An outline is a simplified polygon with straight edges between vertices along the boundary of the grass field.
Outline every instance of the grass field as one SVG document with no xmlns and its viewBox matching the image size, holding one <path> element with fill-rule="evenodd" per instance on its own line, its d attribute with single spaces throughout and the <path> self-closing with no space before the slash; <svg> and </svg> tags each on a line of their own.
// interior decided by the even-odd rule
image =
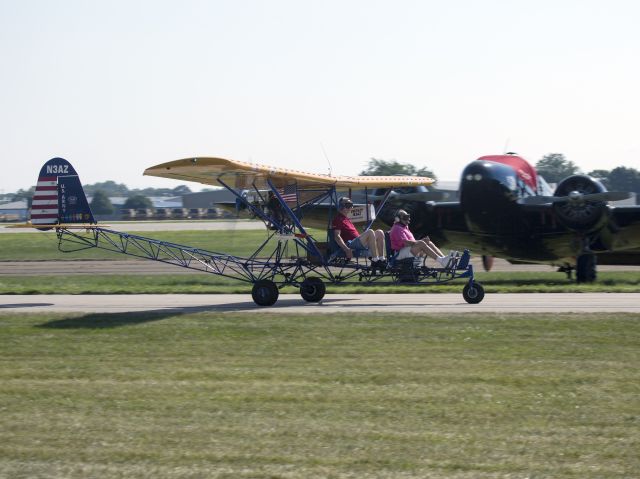
<svg viewBox="0 0 640 479">
<path fill-rule="evenodd" d="M 0 233 L 0 261 L 41 260 L 106 259 L 116 259 L 121 260 L 131 258 L 124 255 L 95 248 L 74 252 L 62 252 L 58 250 L 58 240 L 56 234 L 51 232 L 41 233 Z M 129 232 L 141 236 L 203 249 L 214 252 L 221 252 L 243 256 L 248 256 L 254 252 L 256 247 L 267 238 L 266 230 L 194 231 L 186 231 L 167 231 Z M 310 231 L 318 234 L 318 241 L 326 241 L 326 232 Z"/>
<path fill-rule="evenodd" d="M 161 275 L 141 275 L 65 276 L 61 274 L 53 276 L 0 276 L 0 294 L 41 294 L 64 293 L 72 294 L 93 293 L 249 293 L 252 286 L 240 282 L 202 273 L 191 276 Z M 578 284 L 566 279 L 565 275 L 553 272 L 484 273 L 476 271 L 476 279 L 483 284 L 487 293 L 528 292 L 640 292 L 640 271 L 624 272 L 599 272 L 598 281 L 591 284 Z M 36 234 L 4 233 L 0 236 L 0 261 L 80 259 L 126 259 L 131 257 L 116 253 L 95 249 L 66 253 L 58 252 L 56 235 L 49 233 Z M 247 256 L 266 238 L 265 231 L 186 231 L 141 233 L 161 240 L 198 247 L 212 251 L 222 251 Z M 400 286 L 396 287 L 359 286 L 337 287 L 328 286 L 328 292 L 370 293 L 385 292 L 417 292 L 416 288 Z M 465 281 L 457 281 L 446 285 L 420 287 L 427 293 L 460 292 Z M 292 287 L 282 292 L 296 292 Z M 319 238 L 323 233 L 315 231 Z"/>
<path fill-rule="evenodd" d="M 528 315 L 438 317 L 422 315 L 396 318 L 373 315 L 318 316 L 168 313 L 164 314 L 0 315 L 0 477 L 255 478 L 346 477 L 455 478 L 637 478 L 640 465 L 640 315 Z"/>
<path fill-rule="evenodd" d="M 66 276 L 62 274 L 51 276 L 0 276 L 0 294 L 159 294 L 196 293 L 200 294 L 237 293 L 250 294 L 252 285 L 209 274 L 201 273 L 190 275 L 91 275 Z M 636 272 L 600 272 L 598 282 L 590 284 L 576 284 L 567 281 L 563 275 L 556 273 L 479 273 L 474 276 L 484 287 L 487 293 L 566 292 L 640 292 L 640 271 Z M 463 279 L 440 285 L 425 285 L 417 287 L 397 286 L 327 286 L 327 293 L 411 293 L 422 292 L 426 294 L 443 293 L 460 293 L 467 280 Z M 282 293 L 297 293 L 298 289 L 291 287 L 282 289 Z"/>
</svg>

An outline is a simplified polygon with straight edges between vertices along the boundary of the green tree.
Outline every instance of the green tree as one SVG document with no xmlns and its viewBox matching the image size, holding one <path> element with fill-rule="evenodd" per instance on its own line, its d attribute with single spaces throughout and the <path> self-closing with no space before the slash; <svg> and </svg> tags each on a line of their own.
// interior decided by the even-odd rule
<svg viewBox="0 0 640 479">
<path fill-rule="evenodd" d="M 567 177 L 580 172 L 579 168 L 572 162 L 566 159 L 564 155 L 559 153 L 553 153 L 546 155 L 540 160 L 535 165 L 537 172 L 544 177 L 547 182 L 556 183 Z"/>
<path fill-rule="evenodd" d="M 614 191 L 624 191 L 640 193 L 640 172 L 636 169 L 620 166 L 611 170 L 608 176 L 608 183 L 607 187 Z"/>
<path fill-rule="evenodd" d="M 107 180 L 109 181 L 100 182 L 83 186 L 87 195 L 92 196 L 96 193 L 95 192 L 100 190 L 106 193 L 108 197 L 119 196 L 128 197 L 137 195 L 141 195 L 149 197 L 158 196 L 180 196 L 191 192 L 190 188 L 186 185 L 179 185 L 174 188 L 152 188 L 134 189 L 130 190 L 126 185 L 121 183 L 119 184 L 112 180 Z"/>
<path fill-rule="evenodd" d="M 587 174 L 592 177 L 598 179 L 607 179 L 610 173 L 610 170 L 598 169 L 588 172 Z"/>
<path fill-rule="evenodd" d="M 109 198 L 105 192 L 101 190 L 97 190 L 94 194 L 90 205 L 92 212 L 97 215 L 109 215 L 113 214 L 115 210 Z"/>
<path fill-rule="evenodd" d="M 31 207 L 33 196 L 35 191 L 35 187 L 32 187 L 27 190 L 21 189 L 20 189 L 14 194 L 12 196 L 12 201 L 17 201 L 26 200 L 29 207 Z"/>
<path fill-rule="evenodd" d="M 130 192 L 128 188 L 125 184 L 119 184 L 111 180 L 107 180 L 109 181 L 100 182 L 93 184 L 84 186 L 85 193 L 92 196 L 98 191 L 102 191 L 108 196 L 125 196 L 123 197 L 129 196 Z"/>
<path fill-rule="evenodd" d="M 424 176 L 437 179 L 434 173 L 426 167 L 423 167 L 419 169 L 413 165 L 405 163 L 400 163 L 395 160 L 386 160 L 371 158 L 368 163 L 366 169 L 359 174 L 366 176 L 392 176 L 396 175 L 413 176 Z"/>
<path fill-rule="evenodd" d="M 633 168 L 629 168 L 620 166 L 610 170 L 594 170 L 588 173 L 591 176 L 600 180 L 608 190 L 615 191 L 628 191 L 635 192 L 640 196 L 640 171 Z"/>
<path fill-rule="evenodd" d="M 136 209 L 149 208 L 153 208 L 153 205 L 150 199 L 145 196 L 141 195 L 135 195 L 128 198 L 124 203 L 123 208 L 128 209 Z"/>
<path fill-rule="evenodd" d="M 172 194 L 176 196 L 180 196 L 191 193 L 191 189 L 186 185 L 179 185 L 172 190 Z"/>
</svg>

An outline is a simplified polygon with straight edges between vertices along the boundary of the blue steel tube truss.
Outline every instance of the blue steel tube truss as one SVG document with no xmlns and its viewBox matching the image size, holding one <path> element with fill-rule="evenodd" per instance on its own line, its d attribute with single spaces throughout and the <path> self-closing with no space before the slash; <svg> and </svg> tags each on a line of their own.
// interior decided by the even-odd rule
<svg viewBox="0 0 640 479">
<path fill-rule="evenodd" d="M 213 274 L 249 283 L 255 283 L 261 280 L 270 280 L 281 287 L 287 285 L 299 286 L 307 277 L 312 276 L 332 284 L 407 284 L 401 270 L 392 271 L 384 275 L 378 275 L 365 265 L 354 262 L 338 261 L 329 265 L 309 261 L 307 256 L 308 252 L 297 240 L 278 239 L 274 250 L 260 255 L 276 233 L 272 233 L 251 257 L 245 258 L 223 253 L 219 253 L 117 231 L 96 227 L 85 231 L 61 227 L 56 229 L 59 242 L 59 249 L 64 252 L 76 251 L 91 248 L 97 248 Z M 473 267 L 465 264 L 460 270 L 432 269 L 423 269 L 409 281 L 416 284 L 442 283 L 461 278 L 467 278 L 473 282 Z"/>
<path fill-rule="evenodd" d="M 399 269 L 392 270 L 383 275 L 376 275 L 366 260 L 337 258 L 329 259 L 329 255 L 323 255 L 319 249 L 316 242 L 307 232 L 301 223 L 305 208 L 311 208 L 328 198 L 332 205 L 338 202 L 334 186 L 303 190 L 315 196 L 302 203 L 298 202 L 294 213 L 275 186 L 268 180 L 269 187 L 284 214 L 284 218 L 276 218 L 263 210 L 265 199 L 253 185 L 263 204 L 253 204 L 218 178 L 219 183 L 235 195 L 236 199 L 255 215 L 274 229 L 252 255 L 246 258 L 224 253 L 215 252 L 99 227 L 91 227 L 85 231 L 61 227 L 56 228 L 60 251 L 74 251 L 91 248 L 97 248 L 213 274 L 249 283 L 265 280 L 271 280 L 280 287 L 287 285 L 300 286 L 307 277 L 315 277 L 332 284 L 391 284 L 406 283 L 406 274 Z M 458 269 L 429 268 L 419 267 L 410 282 L 414 284 L 441 283 L 460 278 L 467 278 L 473 282 L 473 268 L 468 262 L 468 252 L 466 262 Z M 389 197 L 390 189 L 375 212 L 377 216 Z M 375 219 L 370 218 L 367 229 Z"/>
<path fill-rule="evenodd" d="M 97 248 L 204 272 L 210 273 L 250 283 L 265 279 L 269 279 L 279 284 L 297 284 L 304 280 L 308 272 L 324 268 L 309 264 L 304 253 L 298 250 L 292 251 L 287 241 L 278 240 L 274 250 L 264 253 L 265 248 L 275 233 L 270 235 L 251 257 L 245 258 L 223 253 L 215 252 L 117 231 L 96 227 L 85 232 L 64 228 L 57 228 L 60 250 L 66 252 L 92 248 Z M 303 257 L 295 256 L 303 253 Z M 320 274 L 327 279 L 326 275 Z"/>
</svg>

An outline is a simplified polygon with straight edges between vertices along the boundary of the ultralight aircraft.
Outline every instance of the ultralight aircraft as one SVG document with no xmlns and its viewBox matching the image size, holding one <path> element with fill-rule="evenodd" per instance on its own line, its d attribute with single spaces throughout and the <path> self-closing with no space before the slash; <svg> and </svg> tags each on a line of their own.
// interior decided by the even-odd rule
<svg viewBox="0 0 640 479">
<path fill-rule="evenodd" d="M 33 200 L 30 223 L 23 225 L 43 230 L 55 229 L 60 251 L 98 248 L 201 271 L 251 283 L 253 301 L 262 307 L 276 304 L 280 289 L 286 286 L 298 287 L 303 300 L 310 302 L 320 302 L 326 293 L 326 284 L 339 285 L 409 285 L 422 286 L 446 283 L 458 279 L 466 280 L 462 293 L 464 300 L 472 305 L 484 299 L 484 288 L 475 280 L 468 249 L 445 267 L 427 267 L 421 258 L 410 258 L 395 262 L 392 252 L 388 252 L 391 259 L 386 271 L 377 271 L 366 253 L 348 260 L 338 248 L 333 247 L 330 226 L 337 209 L 339 193 L 350 195 L 352 189 L 364 190 L 365 202 L 356 204 L 351 213 L 352 221 L 370 228 L 394 188 L 416 187 L 433 183 L 432 178 L 405 176 L 335 176 L 310 173 L 218 158 L 205 157 L 178 160 L 147 168 L 143 174 L 224 187 L 235 196 L 237 205 L 264 222 L 268 233 L 266 238 L 248 258 L 225 253 L 214 252 L 117 231 L 98 224 L 90 208 L 77 173 L 66 159 L 54 158 L 45 163 L 40 172 Z M 323 212 L 327 238 L 315 238 L 304 226 L 306 218 L 314 218 L 313 224 L 318 225 L 318 211 Z M 375 189 L 388 191 L 381 200 L 369 201 L 366 195 Z"/>
</svg>

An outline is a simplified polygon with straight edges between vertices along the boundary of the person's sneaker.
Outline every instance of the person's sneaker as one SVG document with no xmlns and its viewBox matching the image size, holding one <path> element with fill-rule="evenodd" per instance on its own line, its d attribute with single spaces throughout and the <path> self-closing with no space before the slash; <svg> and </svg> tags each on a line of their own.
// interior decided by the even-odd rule
<svg viewBox="0 0 640 479">
<path fill-rule="evenodd" d="M 440 265 L 441 267 L 446 268 L 450 261 L 451 257 L 449 256 L 442 256 L 444 257 L 440 257 L 436 260 Z"/>
<path fill-rule="evenodd" d="M 378 265 L 377 266 L 379 270 L 381 275 L 383 275 L 385 272 L 387 268 L 388 262 L 384 259 L 378 261 Z"/>
<path fill-rule="evenodd" d="M 378 265 L 379 261 L 370 259 L 370 271 L 372 275 L 376 275 L 376 270 L 378 267 Z"/>
</svg>

